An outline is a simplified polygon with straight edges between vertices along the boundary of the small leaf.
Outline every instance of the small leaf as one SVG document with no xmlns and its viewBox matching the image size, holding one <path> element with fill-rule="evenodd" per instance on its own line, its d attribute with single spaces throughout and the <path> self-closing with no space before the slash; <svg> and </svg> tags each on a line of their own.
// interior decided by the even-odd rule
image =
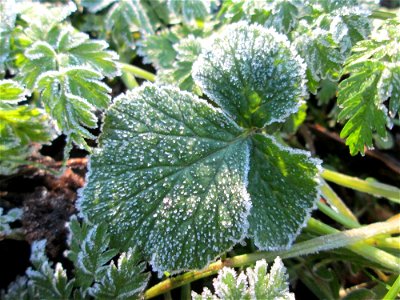
<svg viewBox="0 0 400 300">
<path fill-rule="evenodd" d="M 78 147 L 84 148 L 90 151 L 82 137 L 94 139 L 94 137 L 86 128 L 97 128 L 97 118 L 95 114 L 95 109 L 105 109 L 110 101 L 110 96 L 107 94 L 111 91 L 105 84 L 100 81 L 103 77 L 101 74 L 89 68 L 77 67 L 72 67 L 57 71 L 51 71 L 43 73 L 38 79 L 36 85 L 47 112 L 56 120 L 59 128 L 69 135 Z"/>
<path fill-rule="evenodd" d="M 14 208 L 8 211 L 7 214 L 3 214 L 3 208 L 0 207 L 0 234 L 3 235 L 7 235 L 11 233 L 12 229 L 10 228 L 10 224 L 20 219 L 22 215 L 22 209 L 18 208 Z"/>
<path fill-rule="evenodd" d="M 365 61 L 348 66 L 345 70 L 352 73 L 350 77 L 340 83 L 338 97 L 338 104 L 341 110 L 338 116 L 338 121 L 348 120 L 340 134 L 341 138 L 346 138 L 346 143 L 350 148 L 350 152 L 353 156 L 359 152 L 365 154 L 364 145 L 368 148 L 373 148 L 373 133 L 376 132 L 382 137 L 386 137 L 386 126 L 387 120 L 386 109 L 381 103 L 387 99 L 385 93 L 381 93 L 381 90 L 387 90 L 387 83 L 385 73 L 385 63 L 377 61 Z"/>
<path fill-rule="evenodd" d="M 51 267 L 47 257 L 46 258 L 45 250 L 46 240 L 42 240 L 40 241 L 36 241 L 32 244 L 31 261 L 33 268 L 29 268 L 27 271 L 27 275 L 29 279 L 28 286 L 33 290 L 33 299 L 70 299 L 74 283 L 74 279 L 68 281 L 66 272 L 62 267 L 60 263 L 56 264 L 55 270 Z"/>
<path fill-rule="evenodd" d="M 305 66 L 284 35 L 278 34 L 272 29 L 266 29 L 262 27 L 241 22 L 230 25 L 222 32 L 216 35 L 212 43 L 201 55 L 192 68 L 195 81 L 212 100 L 216 102 L 233 117 L 238 124 L 247 128 L 256 127 L 260 128 L 275 122 L 282 122 L 291 114 L 296 112 L 305 94 L 304 88 L 305 78 Z"/>
<path fill-rule="evenodd" d="M 140 262 L 141 257 L 139 252 L 131 248 L 129 251 L 120 255 L 117 266 L 116 267 L 112 261 L 111 264 L 107 269 L 107 273 L 103 275 L 99 282 L 92 287 L 89 292 L 96 299 L 102 299 L 106 300 L 111 299 L 139 299 L 145 289 L 150 277 L 150 273 L 143 273 L 146 268 L 146 262 Z"/>
<path fill-rule="evenodd" d="M 238 275 L 236 273 L 234 269 L 226 267 L 219 271 L 218 276 L 213 283 L 215 291 L 215 295 L 213 295 L 206 287 L 201 295 L 199 295 L 192 291 L 192 300 L 207 300 L 230 299 L 240 299 L 247 300 L 254 299 L 258 300 L 271 299 L 294 300 L 294 294 L 289 292 L 288 277 L 286 270 L 280 258 L 277 257 L 269 273 L 267 273 L 267 264 L 265 260 L 258 260 L 254 268 L 247 268 L 246 273 L 242 272 Z"/>
<path fill-rule="evenodd" d="M 2 300 L 30 300 L 28 291 L 27 284 L 28 281 L 26 276 L 18 276 L 17 279 L 8 286 L 7 292 L 6 294 L 4 290 L 2 290 L 0 295 Z"/>
<path fill-rule="evenodd" d="M 280 145 L 270 136 L 257 134 L 252 137 L 252 148 L 250 157 L 249 190 L 252 202 L 252 207 L 249 219 L 249 234 L 253 236 L 257 247 L 264 250 L 275 250 L 288 248 L 292 243 L 309 217 L 319 195 L 318 188 L 319 181 L 318 174 L 319 161 L 310 157 L 308 152 L 293 149 Z"/>
<path fill-rule="evenodd" d="M 17 82 L 13 80 L 0 80 L 0 102 L 3 103 L 17 104 L 19 102 L 26 100 L 26 93 L 27 95 L 25 88 L 22 86 Z"/>
<path fill-rule="evenodd" d="M 108 113 L 100 140 L 100 148 L 96 150 L 91 159 L 91 170 L 87 185 L 81 193 L 78 205 L 83 215 L 94 222 L 105 221 L 109 226 L 112 239 L 112 246 L 126 248 L 136 246 L 143 248 L 155 271 L 170 271 L 174 272 L 191 268 L 201 268 L 238 242 L 245 236 L 247 228 L 247 217 L 250 205 L 247 193 L 245 189 L 248 164 L 248 143 L 241 136 L 244 132 L 223 113 L 192 94 L 180 91 L 172 87 L 158 87 L 147 84 L 118 98 Z"/>
<path fill-rule="evenodd" d="M 210 8 L 211 2 L 210 0 L 188 0 L 184 1 L 180 0 L 168 0 L 168 5 L 171 10 L 177 15 L 182 15 L 185 22 L 189 22 L 193 20 L 203 20 L 207 17 L 210 12 Z"/>
<path fill-rule="evenodd" d="M 85 8 L 91 13 L 96 13 L 102 10 L 111 4 L 117 1 L 118 0 L 81 0 L 80 4 Z"/>
<path fill-rule="evenodd" d="M 86 235 L 79 238 L 84 238 L 79 246 L 79 249 L 75 249 L 78 247 L 71 247 L 71 249 L 66 256 L 74 262 L 75 268 L 75 273 L 77 284 L 85 290 L 91 286 L 93 282 L 99 281 L 107 271 L 108 266 L 106 264 L 119 252 L 115 249 L 108 249 L 109 241 L 109 237 L 107 233 L 105 224 L 92 226 L 87 232 L 81 232 Z M 76 230 L 72 233 L 76 235 Z M 74 223 L 78 223 L 75 219 Z M 79 236 L 77 236 L 78 240 Z"/>
</svg>

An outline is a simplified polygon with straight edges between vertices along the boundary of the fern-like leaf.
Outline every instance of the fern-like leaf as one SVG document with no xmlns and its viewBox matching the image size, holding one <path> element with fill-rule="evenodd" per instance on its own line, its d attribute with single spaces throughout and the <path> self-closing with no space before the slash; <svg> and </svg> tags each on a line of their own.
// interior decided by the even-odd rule
<svg viewBox="0 0 400 300">
<path fill-rule="evenodd" d="M 212 294 L 210 290 L 205 288 L 202 294 L 198 294 L 192 291 L 192 300 L 199 300 L 239 299 L 248 300 L 252 299 L 257 300 L 274 299 L 287 300 L 294 300 L 294 294 L 289 292 L 288 277 L 286 270 L 280 258 L 278 256 L 274 262 L 269 273 L 267 271 L 267 264 L 265 260 L 257 261 L 254 268 L 247 268 L 246 272 L 241 272 L 238 276 L 234 269 L 225 267 L 219 272 L 218 276 L 213 283 L 216 294 Z"/>
</svg>

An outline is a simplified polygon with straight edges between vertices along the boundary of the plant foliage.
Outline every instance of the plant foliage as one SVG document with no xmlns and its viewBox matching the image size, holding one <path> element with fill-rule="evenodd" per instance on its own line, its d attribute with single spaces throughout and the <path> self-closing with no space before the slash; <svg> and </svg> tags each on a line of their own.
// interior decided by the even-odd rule
<svg viewBox="0 0 400 300">
<path fill-rule="evenodd" d="M 218 277 L 214 279 L 213 285 L 215 290 L 214 294 L 206 287 L 201 295 L 200 295 L 192 291 L 192 300 L 207 300 L 230 299 L 239 299 L 248 300 L 253 299 L 260 300 L 269 299 L 294 300 L 294 294 L 289 292 L 288 277 L 286 270 L 280 258 L 277 257 L 268 274 L 267 271 L 267 264 L 265 260 L 258 260 L 254 268 L 247 268 L 246 273 L 242 272 L 238 275 L 233 268 L 225 267 L 218 273 Z"/>
<path fill-rule="evenodd" d="M 72 218 L 70 225 L 71 234 L 69 239 L 70 249 L 66 256 L 73 262 L 75 269 L 75 277 L 69 281 L 65 270 L 59 262 L 53 267 L 45 252 L 46 240 L 36 241 L 32 244 L 31 261 L 32 267 L 28 269 L 25 276 L 9 286 L 7 293 L 3 292 L 1 296 L 5 299 L 42 299 L 46 300 L 57 299 L 86 299 L 90 296 L 100 299 L 138 299 L 144 291 L 150 275 L 144 272 L 146 263 L 142 262 L 139 252 L 134 249 L 130 249 L 119 257 L 117 265 L 112 261 L 107 264 L 119 252 L 115 249 L 109 247 L 108 243 L 109 237 L 104 225 L 93 226 L 89 229 L 87 224 L 80 225 L 76 218 Z"/>
<path fill-rule="evenodd" d="M 284 36 L 258 26 L 241 23 L 228 27 L 216 37 L 210 47 L 215 52 L 205 51 L 195 64 L 194 78 L 212 100 L 220 105 L 223 110 L 217 109 L 194 95 L 171 87 L 159 87 L 147 84 L 118 98 L 108 113 L 99 145 L 91 159 L 91 169 L 86 186 L 81 193 L 78 205 L 83 215 L 93 222 L 106 221 L 110 228 L 112 245 L 125 249 L 134 245 L 140 245 L 156 271 L 178 271 L 190 268 L 200 268 L 250 234 L 261 249 L 281 249 L 290 246 L 313 206 L 318 192 L 318 163 L 305 152 L 282 147 L 273 137 L 256 132 L 267 124 L 282 121 L 297 110 L 304 94 L 304 67 L 299 57 Z M 272 218 L 257 219 L 257 211 L 251 214 L 251 205 Z M 293 207 L 290 217 L 281 207 Z M 290 188 L 297 189 L 297 199 L 293 198 Z M 270 165 L 271 169 L 264 175 L 263 165 Z M 260 63 L 260 57 L 264 57 L 265 63 Z M 297 184 L 302 184 L 302 190 L 298 189 Z"/>
</svg>

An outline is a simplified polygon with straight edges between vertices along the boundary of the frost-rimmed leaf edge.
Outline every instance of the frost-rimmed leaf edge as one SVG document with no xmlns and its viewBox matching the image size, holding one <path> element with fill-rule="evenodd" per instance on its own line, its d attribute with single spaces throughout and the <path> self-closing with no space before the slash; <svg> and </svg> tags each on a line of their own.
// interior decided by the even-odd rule
<svg viewBox="0 0 400 300">
<path fill-rule="evenodd" d="M 262 251 L 274 251 L 287 250 L 291 247 L 293 243 L 300 233 L 301 233 L 302 229 L 306 227 L 308 222 L 311 217 L 312 212 L 317 208 L 317 203 L 321 196 L 321 189 L 323 182 L 320 175 L 323 171 L 322 162 L 319 158 L 313 157 L 309 151 L 304 150 L 290 147 L 286 146 L 279 142 L 277 140 L 273 135 L 263 134 L 258 134 L 264 137 L 271 140 L 277 147 L 291 154 L 298 154 L 305 155 L 307 159 L 315 165 L 317 172 L 313 179 L 316 183 L 315 187 L 316 191 L 316 195 L 313 201 L 313 205 L 309 209 L 305 210 L 306 214 L 303 221 L 299 226 L 296 232 L 290 236 L 288 243 L 282 247 L 261 247 L 260 242 L 255 234 L 249 234 L 249 238 L 250 237 L 254 239 L 254 243 L 257 248 Z"/>
</svg>

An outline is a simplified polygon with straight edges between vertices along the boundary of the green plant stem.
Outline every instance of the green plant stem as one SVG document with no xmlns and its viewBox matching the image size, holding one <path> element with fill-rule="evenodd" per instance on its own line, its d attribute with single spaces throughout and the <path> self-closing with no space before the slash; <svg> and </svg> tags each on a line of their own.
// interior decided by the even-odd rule
<svg viewBox="0 0 400 300">
<path fill-rule="evenodd" d="M 356 223 L 359 224 L 357 217 L 352 212 L 343 201 L 327 183 L 323 179 L 323 183 L 320 189 L 322 194 L 322 195 L 332 207 L 336 208 L 338 212 L 345 216 Z"/>
<path fill-rule="evenodd" d="M 396 280 L 391 287 L 387 293 L 384 297 L 383 300 L 391 300 L 396 299 L 398 295 L 400 292 L 400 276 L 398 276 Z"/>
<path fill-rule="evenodd" d="M 294 245 L 288 250 L 273 252 L 260 252 L 241 255 L 212 263 L 207 267 L 200 271 L 191 271 L 175 277 L 167 279 L 152 287 L 145 292 L 145 299 L 149 299 L 178 287 L 185 285 L 193 281 L 213 275 L 225 266 L 234 267 L 242 267 L 256 262 L 257 260 L 264 259 L 271 262 L 275 257 L 279 256 L 283 259 L 288 258 L 311 254 L 321 251 L 331 250 L 336 248 L 345 247 L 382 265 L 386 268 L 392 270 L 397 270 L 400 263 L 400 259 L 381 250 L 375 248 L 364 243 L 357 243 L 363 240 L 367 239 L 379 234 L 395 233 L 399 231 L 397 220 L 383 222 L 341 232 L 321 222 L 311 218 L 308 223 L 311 230 L 319 232 L 323 234 L 329 233 L 330 234 L 317 237 Z"/>
<path fill-rule="evenodd" d="M 378 10 L 373 10 L 370 16 L 370 18 L 371 18 L 383 20 L 394 18 L 396 17 L 396 14 L 394 13 Z"/>
<path fill-rule="evenodd" d="M 384 238 L 377 238 L 373 240 L 373 245 L 379 247 L 396 249 L 399 250 L 400 248 L 400 237 L 386 237 Z"/>
<path fill-rule="evenodd" d="M 121 78 L 125 85 L 127 89 L 132 89 L 139 86 L 139 85 L 134 76 L 130 73 L 126 72 L 122 72 Z"/>
<path fill-rule="evenodd" d="M 317 205 L 319 210 L 332 219 L 336 221 L 347 228 L 357 228 L 361 226 L 359 223 L 337 212 L 325 204 L 321 202 L 318 202 Z"/>
<path fill-rule="evenodd" d="M 190 283 L 187 284 L 182 286 L 181 291 L 181 295 L 180 299 L 183 300 L 191 300 L 191 287 Z"/>
<path fill-rule="evenodd" d="M 362 192 L 368 193 L 378 197 L 384 197 L 397 203 L 400 203 L 400 189 L 396 187 L 389 185 L 377 182 L 372 182 L 349 176 L 333 171 L 325 169 L 322 173 L 322 177 L 326 180 L 337 184 L 346 187 Z"/>
<path fill-rule="evenodd" d="M 120 63 L 121 68 L 123 73 L 127 72 L 137 77 L 153 82 L 155 81 L 155 75 L 152 73 L 142 69 L 136 66 L 124 63 Z"/>
</svg>

